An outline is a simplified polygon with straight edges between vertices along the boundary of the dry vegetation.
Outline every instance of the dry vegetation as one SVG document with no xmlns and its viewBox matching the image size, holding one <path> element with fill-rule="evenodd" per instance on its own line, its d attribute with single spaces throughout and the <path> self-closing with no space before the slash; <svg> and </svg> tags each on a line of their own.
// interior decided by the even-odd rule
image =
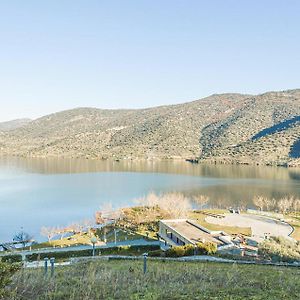
<svg viewBox="0 0 300 300">
<path fill-rule="evenodd" d="M 279 212 L 283 214 L 285 219 L 289 224 L 293 226 L 293 231 L 291 237 L 300 242 L 300 199 L 293 196 L 286 196 L 278 200 L 271 198 L 261 196 L 257 196 L 253 199 L 253 203 L 259 210 L 274 212 L 274 211 Z"/>
<path fill-rule="evenodd" d="M 158 232 L 159 220 L 164 219 L 174 219 L 183 218 L 194 219 L 201 225 L 212 231 L 224 231 L 230 234 L 241 234 L 247 236 L 251 236 L 251 228 L 245 228 L 233 226 L 223 226 L 207 223 L 205 219 L 208 216 L 201 211 L 193 211 L 191 201 L 200 209 L 209 202 L 209 198 L 202 195 L 197 196 L 192 199 L 190 199 L 179 193 L 167 193 L 158 195 L 154 193 L 150 193 L 146 196 L 136 200 L 138 207 L 126 208 L 122 210 L 122 216 L 116 225 L 127 230 L 151 237 L 155 237 L 157 232 Z M 214 209 L 210 209 L 208 213 L 224 214 L 228 210 Z"/>
<path fill-rule="evenodd" d="M 264 241 L 259 245 L 259 251 L 263 256 L 272 260 L 273 261 L 278 261 L 289 262 L 300 261 L 300 242 L 295 241 L 281 237 L 271 237 L 271 238 Z"/>
<path fill-rule="evenodd" d="M 66 267 L 58 268 L 54 279 L 44 278 L 42 269 L 27 270 L 20 272 L 13 278 L 13 282 L 9 287 L 16 294 L 9 299 L 78 299 L 82 300 L 86 299 L 223 299 L 297 299 L 300 292 L 299 276 L 300 270 L 296 268 L 284 268 L 264 266 L 206 263 L 159 262 L 149 261 L 147 275 L 142 274 L 142 261 L 95 261 L 90 263 L 82 263 Z"/>
<path fill-rule="evenodd" d="M 150 192 L 148 195 L 142 198 L 136 199 L 137 206 L 135 207 L 122 209 L 122 216 L 119 220 L 116 225 L 127 230 L 151 237 L 155 237 L 158 230 L 158 226 L 159 220 L 164 219 L 184 218 L 188 217 L 189 212 L 191 208 L 190 200 L 180 193 L 169 193 L 158 195 Z"/>
<path fill-rule="evenodd" d="M 157 207 L 166 214 L 175 219 L 178 218 L 185 218 L 188 216 L 188 212 L 192 209 L 190 199 L 186 197 L 180 193 L 168 193 L 157 195 L 154 193 L 149 193 L 147 196 L 136 200 L 137 203 L 143 206 L 150 207 Z"/>
<path fill-rule="evenodd" d="M 262 196 L 256 196 L 253 200 L 253 204 L 259 208 L 260 210 L 269 211 L 277 211 L 284 214 L 289 213 L 295 213 L 300 212 L 300 199 L 296 198 L 293 196 L 286 196 L 277 200 L 273 198 L 269 198 Z"/>
<path fill-rule="evenodd" d="M 106 110 L 87 108 L 81 108 L 62 112 L 43 117 L 15 130 L 0 134 L 0 153 L 27 156 L 41 156 L 82 157 L 103 159 L 110 158 L 171 158 L 194 157 L 199 155 L 199 135 L 201 128 L 226 116 L 228 111 L 234 109 L 245 96 L 237 94 L 213 95 L 205 99 L 184 104 L 167 106 L 136 110 Z"/>
<path fill-rule="evenodd" d="M 300 128 L 300 123 L 299 119 L 300 111 L 300 94 L 299 90 L 278 93 L 274 92 L 268 93 L 254 97 L 249 97 L 241 108 L 237 110 L 227 118 L 211 124 L 203 129 L 200 139 L 202 150 L 201 158 L 206 161 L 213 161 L 225 163 L 256 164 L 281 165 L 297 165 L 298 163 L 296 155 L 291 155 L 294 145 L 299 138 Z M 295 122 L 288 123 L 287 120 L 295 120 Z"/>
<path fill-rule="evenodd" d="M 263 164 L 276 165 L 295 166 L 300 164 L 299 142 L 300 126 L 300 89 L 281 92 L 272 92 L 256 96 L 233 94 L 213 95 L 204 99 L 184 104 L 158 107 L 148 109 L 132 110 L 104 110 L 88 108 L 75 109 L 54 114 L 38 119 L 16 129 L 0 133 L 0 154 L 11 154 L 24 156 L 45 157 L 80 157 L 100 159 L 134 159 L 191 158 L 200 157 L 201 161 L 229 163 Z"/>
</svg>

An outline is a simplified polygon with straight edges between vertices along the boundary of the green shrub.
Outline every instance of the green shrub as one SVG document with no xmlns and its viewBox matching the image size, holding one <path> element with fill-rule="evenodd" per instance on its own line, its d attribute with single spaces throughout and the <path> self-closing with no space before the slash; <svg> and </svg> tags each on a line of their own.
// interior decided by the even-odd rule
<svg viewBox="0 0 300 300">
<path fill-rule="evenodd" d="M 0 299 L 10 299 L 9 295 L 10 295 L 9 291 L 6 287 L 10 284 L 11 280 L 11 278 L 15 272 L 16 273 L 20 268 L 20 264 L 14 263 L 13 264 L 5 262 L 0 261 Z"/>
<path fill-rule="evenodd" d="M 190 256 L 195 255 L 196 251 L 195 247 L 193 245 L 189 244 L 187 245 L 185 245 L 184 248 L 185 252 L 185 256 Z"/>
<path fill-rule="evenodd" d="M 201 242 L 196 244 L 197 254 L 202 255 L 211 255 L 216 253 L 217 251 L 217 245 L 215 243 L 209 242 L 205 242 L 203 243 Z"/>
<path fill-rule="evenodd" d="M 185 256 L 185 250 L 184 246 L 174 246 L 172 247 L 166 251 L 166 256 L 169 257 L 180 257 Z"/>
<path fill-rule="evenodd" d="M 22 256 L 18 254 L 12 254 L 10 255 L 6 255 L 1 257 L 1 261 L 4 262 L 13 263 L 22 262 Z"/>
<path fill-rule="evenodd" d="M 182 246 L 175 246 L 171 248 L 166 251 L 166 256 L 169 257 L 174 257 L 191 256 L 196 254 L 199 255 L 210 255 L 216 253 L 217 249 L 217 248 L 216 244 L 208 242 L 204 242 L 206 243 L 197 243 L 194 247 L 194 245 L 189 244 Z"/>
</svg>

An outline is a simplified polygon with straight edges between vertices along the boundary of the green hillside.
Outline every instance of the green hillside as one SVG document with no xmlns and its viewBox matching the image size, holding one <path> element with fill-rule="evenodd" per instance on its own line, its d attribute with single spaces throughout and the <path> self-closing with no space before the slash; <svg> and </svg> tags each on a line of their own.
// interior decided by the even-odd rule
<svg viewBox="0 0 300 300">
<path fill-rule="evenodd" d="M 236 94 L 227 94 L 215 95 L 199 100 L 183 104 L 133 110 L 104 110 L 93 108 L 78 108 L 49 115 L 25 124 L 20 127 L 8 131 L 0 129 L 0 155 L 15 155 L 35 157 L 82 157 L 98 159 L 177 159 L 198 158 L 204 162 L 218 163 L 261 164 L 295 166 L 300 164 L 299 154 L 300 132 L 300 89 L 278 92 L 271 92 L 256 96 Z"/>
</svg>

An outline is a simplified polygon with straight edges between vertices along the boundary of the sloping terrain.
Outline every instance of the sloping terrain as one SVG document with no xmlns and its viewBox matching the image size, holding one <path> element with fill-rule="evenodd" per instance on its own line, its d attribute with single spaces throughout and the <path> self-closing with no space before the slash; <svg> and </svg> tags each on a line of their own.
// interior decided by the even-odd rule
<svg viewBox="0 0 300 300">
<path fill-rule="evenodd" d="M 298 123 L 300 122 L 300 116 L 296 116 L 294 117 L 286 120 L 275 125 L 262 130 L 253 137 L 252 136 L 252 140 L 256 140 L 267 135 L 273 134 L 277 132 L 284 131 L 292 127 Z"/>
<path fill-rule="evenodd" d="M 300 158 L 300 138 L 296 141 L 295 141 L 291 148 L 290 153 L 291 154 L 289 154 L 291 158 Z"/>
<path fill-rule="evenodd" d="M 294 164 L 293 159 L 297 157 L 298 148 L 293 146 L 300 136 L 300 90 L 295 90 L 278 93 L 268 93 L 244 100 L 248 103 L 226 119 L 209 125 L 202 130 L 200 141 L 202 148 L 201 158 L 204 160 L 227 163 L 263 164 L 280 165 L 285 165 Z"/>
<path fill-rule="evenodd" d="M 236 94 L 226 94 L 222 95 L 214 95 L 205 99 L 183 104 L 135 110 L 105 110 L 90 108 L 82 108 L 56 113 L 36 120 L 21 128 L 0 135 L 1 153 L 28 156 L 56 156 L 102 158 L 185 158 L 198 156 L 200 151 L 199 136 L 202 128 L 212 122 L 218 121 L 234 112 L 247 96 Z"/>
<path fill-rule="evenodd" d="M 10 121 L 5 122 L 1 122 L 0 125 L 0 131 L 7 131 L 11 130 L 16 129 L 25 125 L 29 123 L 32 120 L 24 118 L 26 119 L 18 119 Z"/>
<path fill-rule="evenodd" d="M 1 155 L 80 157 L 104 159 L 110 158 L 117 159 L 131 159 L 198 158 L 203 162 L 250 164 L 289 165 L 293 166 L 300 165 L 299 141 L 300 137 L 300 90 L 289 90 L 281 92 L 271 92 L 256 96 L 236 94 L 227 94 L 215 95 L 199 100 L 182 104 L 134 110 L 104 110 L 92 108 L 80 108 L 52 114 L 33 121 L 21 127 L 8 131 L 0 131 L 0 151 Z"/>
</svg>

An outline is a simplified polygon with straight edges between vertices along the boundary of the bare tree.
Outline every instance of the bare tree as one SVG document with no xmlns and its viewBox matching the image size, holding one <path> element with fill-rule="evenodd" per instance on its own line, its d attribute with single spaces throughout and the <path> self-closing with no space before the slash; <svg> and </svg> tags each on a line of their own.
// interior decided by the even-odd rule
<svg viewBox="0 0 300 300">
<path fill-rule="evenodd" d="M 264 209 L 265 204 L 265 200 L 263 196 L 255 196 L 253 200 L 254 205 L 258 207 L 261 211 Z"/>
<path fill-rule="evenodd" d="M 151 193 L 147 196 L 139 199 L 135 201 L 141 205 L 142 205 L 150 207 L 155 207 L 156 206 L 168 213 L 171 217 L 176 218 L 180 218 L 187 217 L 188 213 L 191 209 L 191 204 L 189 199 L 182 194 L 180 193 L 168 193 L 160 195 L 157 195 L 153 193 Z"/>
<path fill-rule="evenodd" d="M 82 223 L 83 229 L 83 230 L 87 230 L 87 232 L 90 232 L 91 228 L 93 227 L 94 223 L 92 220 L 88 219 L 84 219 L 81 223 Z"/>
<path fill-rule="evenodd" d="M 48 241 L 49 243 L 53 237 L 58 233 L 58 229 L 54 227 L 42 227 L 41 230 L 41 235 L 47 237 Z"/>
<path fill-rule="evenodd" d="M 300 199 L 296 198 L 295 198 L 293 202 L 293 204 L 292 208 L 294 212 L 299 212 L 300 210 Z"/>
<path fill-rule="evenodd" d="M 105 223 L 104 216 L 103 218 L 103 213 L 100 211 L 96 211 L 95 214 L 95 223 L 97 224 L 101 224 Z"/>
<path fill-rule="evenodd" d="M 111 203 L 109 202 L 105 202 L 107 203 L 102 204 L 99 211 L 97 211 L 95 217 L 97 225 L 98 224 L 105 224 L 110 221 L 114 221 L 117 222 L 121 217 L 122 219 L 122 210 L 120 209 L 113 209 L 113 207 Z"/>
<path fill-rule="evenodd" d="M 294 197 L 293 196 L 287 197 L 289 196 L 282 197 L 284 198 L 279 199 L 278 203 L 277 203 L 279 211 L 285 214 L 287 212 L 292 210 L 294 201 Z"/>
<path fill-rule="evenodd" d="M 269 204 L 270 210 L 274 211 L 278 210 L 277 205 L 277 200 L 274 198 L 273 198 L 269 200 Z"/>
<path fill-rule="evenodd" d="M 203 209 L 206 204 L 208 204 L 209 200 L 210 200 L 208 196 L 202 195 L 197 195 L 199 196 L 194 196 L 193 199 L 196 204 L 200 206 L 198 207 L 201 209 Z"/>
<path fill-rule="evenodd" d="M 68 231 L 73 231 L 75 233 L 80 233 L 80 234 L 84 232 L 85 231 L 89 232 L 94 223 L 92 220 L 88 219 L 86 219 L 70 224 L 68 227 Z"/>
<path fill-rule="evenodd" d="M 63 227 L 57 228 L 57 234 L 61 235 L 60 236 L 61 241 L 65 236 L 66 234 L 67 233 L 71 231 L 69 227 L 67 226 L 68 227 Z"/>
<path fill-rule="evenodd" d="M 81 232 L 81 225 L 78 223 L 73 223 L 69 225 L 68 226 L 69 230 L 73 232 L 74 234 L 77 233 Z"/>
<path fill-rule="evenodd" d="M 146 195 L 147 196 L 141 197 L 139 198 L 134 200 L 134 201 L 137 205 L 151 207 L 158 206 L 158 204 L 160 201 L 160 196 L 157 195 L 153 192 L 151 192 Z"/>
<path fill-rule="evenodd" d="M 15 234 L 13 238 L 13 241 L 18 242 L 22 244 L 23 248 L 30 242 L 31 242 L 33 237 L 28 233 L 22 230 L 21 231 Z"/>
</svg>

